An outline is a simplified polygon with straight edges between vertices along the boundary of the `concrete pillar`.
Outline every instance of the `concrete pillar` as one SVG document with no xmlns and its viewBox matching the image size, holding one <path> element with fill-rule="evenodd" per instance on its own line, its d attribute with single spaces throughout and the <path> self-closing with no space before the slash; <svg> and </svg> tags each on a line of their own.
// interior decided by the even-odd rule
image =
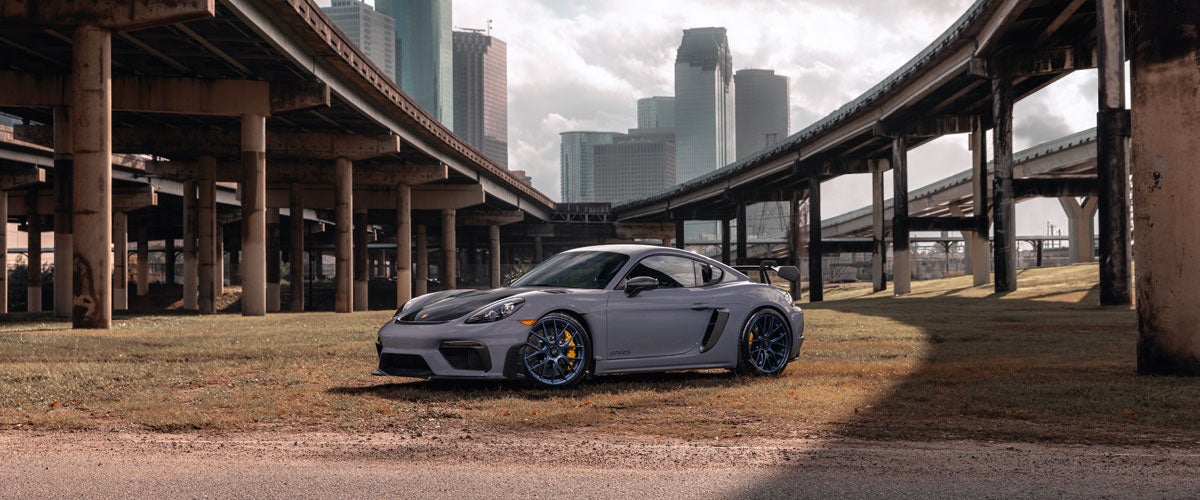
<svg viewBox="0 0 1200 500">
<path fill-rule="evenodd" d="M 111 32 L 95 26 L 83 25 L 76 28 L 73 37 L 73 54 L 70 98 L 72 137 L 74 152 L 73 193 L 73 300 L 72 321 L 74 328 L 98 328 L 107 329 L 111 327 L 112 250 L 111 113 Z"/>
<path fill-rule="evenodd" d="M 675 221 L 674 247 L 680 249 L 684 249 L 685 245 L 685 221 L 681 219 Z"/>
<path fill-rule="evenodd" d="M 164 251 L 165 271 L 164 276 L 165 284 L 172 287 L 176 282 L 175 278 L 176 258 L 176 252 L 175 241 L 173 238 L 164 239 Z"/>
<path fill-rule="evenodd" d="M 798 191 L 793 191 L 789 200 L 788 229 L 787 233 L 788 241 L 788 254 L 793 265 L 799 267 L 802 259 L 801 250 L 803 239 L 800 234 L 799 229 L 801 225 L 800 214 L 800 199 L 801 193 Z M 791 297 L 793 301 L 801 300 L 801 280 L 798 279 L 791 287 Z"/>
<path fill-rule="evenodd" d="M 219 286 L 217 282 L 220 277 L 217 271 L 216 262 L 222 255 L 217 251 L 215 187 L 216 177 L 216 161 L 214 157 L 204 156 L 199 159 L 198 184 L 199 195 L 197 221 L 198 257 L 198 311 L 203 314 L 215 314 Z"/>
<path fill-rule="evenodd" d="M 890 163 L 880 160 L 874 160 L 871 168 L 872 188 L 872 235 L 873 239 L 872 258 L 872 273 L 873 291 L 878 292 L 886 290 L 887 284 L 885 269 L 886 255 L 885 225 L 884 188 L 884 172 Z"/>
<path fill-rule="evenodd" d="M 1200 22 L 1200 2 L 1189 0 L 1132 1 L 1129 5 L 1135 31 L 1131 36 L 1132 155 L 1134 228 L 1138 249 L 1135 262 L 1138 322 L 1137 371 L 1142 374 L 1200 375 L 1200 308 L 1196 307 L 1196 298 L 1200 293 L 1200 262 L 1195 253 L 1200 247 L 1200 233 L 1195 216 L 1200 212 L 1200 177 L 1197 173 L 1196 158 L 1200 157 L 1200 143 L 1193 132 L 1200 127 L 1200 101 L 1194 93 L 1200 86 L 1200 36 L 1195 28 Z"/>
<path fill-rule="evenodd" d="M 727 264 L 727 265 L 731 263 L 731 233 L 730 220 L 725 218 L 720 219 L 721 243 L 721 262 Z"/>
<path fill-rule="evenodd" d="M 266 278 L 267 282 L 266 295 L 266 309 L 268 313 L 281 312 L 280 269 L 281 265 L 280 244 L 280 208 L 269 208 L 267 212 Z"/>
<path fill-rule="evenodd" d="M 127 288 L 128 280 L 128 218 L 126 213 L 113 211 L 112 233 L 114 263 L 112 279 L 112 305 L 115 310 L 128 310 L 128 292 Z"/>
<path fill-rule="evenodd" d="M 353 274 L 354 278 L 353 307 L 354 311 L 368 311 L 368 289 L 369 279 L 368 244 L 369 240 L 367 231 L 368 215 L 366 209 L 355 209 L 353 226 Z"/>
<path fill-rule="evenodd" d="M 494 224 L 489 226 L 489 241 L 490 245 L 489 252 L 489 268 L 490 284 L 491 288 L 499 288 L 502 284 L 500 252 L 500 229 L 499 225 Z"/>
<path fill-rule="evenodd" d="M 428 291 L 428 269 L 427 230 L 426 226 L 422 224 L 418 224 L 416 228 L 416 273 L 414 286 L 415 286 L 414 296 L 425 295 Z"/>
<path fill-rule="evenodd" d="M 821 211 L 821 182 L 819 177 L 809 178 L 809 230 L 808 247 L 809 269 L 809 302 L 823 302 L 823 277 Z M 744 207 L 741 211 L 742 219 L 739 223 L 739 238 L 746 233 L 741 229 L 741 225 L 744 220 Z"/>
<path fill-rule="evenodd" d="M 735 264 L 744 264 L 747 259 L 747 229 L 746 202 L 743 196 L 738 195 L 736 203 L 736 222 L 737 226 L 736 233 L 736 249 Z"/>
<path fill-rule="evenodd" d="M 456 213 L 454 209 L 442 209 L 442 251 L 443 255 L 442 272 L 443 289 L 448 290 L 456 288 L 457 272 L 457 252 L 456 229 Z"/>
<path fill-rule="evenodd" d="M 335 222 L 336 226 L 335 249 L 335 311 L 341 313 L 348 313 L 353 311 L 353 261 L 352 257 L 353 241 L 353 170 L 351 160 L 344 158 L 338 158 L 335 163 L 336 177 L 335 204 Z"/>
<path fill-rule="evenodd" d="M 1126 306 L 1131 305 L 1131 261 L 1129 207 L 1128 162 L 1129 124 L 1130 116 L 1125 104 L 1125 25 L 1124 0 L 1095 0 L 1097 9 L 1098 109 L 1097 120 L 1097 174 L 1100 187 L 1098 203 L 1099 209 L 1100 304 Z"/>
<path fill-rule="evenodd" d="M 300 312 L 305 310 L 304 289 L 304 241 L 303 186 L 298 183 L 293 183 L 289 186 L 290 224 L 289 260 L 290 264 L 290 310 L 294 312 Z"/>
<path fill-rule="evenodd" d="M 1015 291 L 1017 287 L 1016 271 L 1017 267 L 1017 254 L 1013 189 L 1012 185 L 1014 162 L 1013 158 L 1012 139 L 1013 80 L 1012 71 L 1002 59 L 992 59 L 992 68 L 995 73 L 992 81 L 994 126 L 993 131 L 994 153 L 993 197 L 994 201 L 993 214 L 995 229 L 994 244 L 995 292 Z"/>
<path fill-rule="evenodd" d="M 990 280 L 989 247 L 989 233 L 991 218 L 988 197 L 987 147 L 986 132 L 981 117 L 975 117 L 972 121 L 972 130 L 969 141 L 972 156 L 973 216 L 976 220 L 976 231 L 963 234 L 967 239 L 970 272 L 973 276 L 973 286 L 985 286 Z"/>
<path fill-rule="evenodd" d="M 149 273 L 150 269 L 149 260 L 149 245 L 147 229 L 143 224 L 137 228 L 137 288 L 136 292 L 139 297 L 147 296 L 149 292 Z"/>
<path fill-rule="evenodd" d="M 8 314 L 8 248 L 7 231 L 8 213 L 8 192 L 0 189 L 0 314 Z"/>
<path fill-rule="evenodd" d="M 226 254 L 224 244 L 225 240 L 224 229 L 224 225 L 217 221 L 215 228 L 215 251 L 213 269 L 213 274 L 214 282 L 213 289 L 215 295 L 218 299 L 224 295 L 225 279 L 226 274 L 225 269 L 225 256 Z M 233 251 L 229 253 L 230 266 L 230 275 L 237 273 L 239 251 Z"/>
<path fill-rule="evenodd" d="M 193 180 L 184 181 L 183 208 L 184 213 L 183 226 L 183 248 L 184 266 L 183 289 L 183 309 L 194 311 L 198 310 L 199 289 L 198 264 L 198 253 L 196 236 L 198 232 L 198 215 L 197 182 Z"/>
<path fill-rule="evenodd" d="M 397 308 L 399 308 L 413 296 L 412 285 L 412 239 L 411 216 L 411 190 L 408 184 L 398 184 L 396 197 L 397 205 L 396 221 L 397 231 L 397 248 L 395 264 L 396 274 L 396 284 Z"/>
<path fill-rule="evenodd" d="M 240 266 L 242 290 L 242 307 L 244 316 L 261 316 L 266 314 L 266 205 L 265 117 L 250 114 L 241 116 L 242 136 L 242 198 L 241 243 L 242 258 Z"/>
<path fill-rule="evenodd" d="M 54 131 L 54 235 L 54 316 L 61 318 L 70 318 L 73 305 L 73 235 L 71 223 L 73 208 L 73 147 L 68 108 L 64 106 L 53 107 Z"/>
<path fill-rule="evenodd" d="M 911 293 L 911 257 L 909 245 L 909 240 L 907 172 L 907 140 L 903 137 L 898 137 L 893 139 L 891 167 L 893 175 L 893 194 L 893 272 L 894 292 L 897 296 Z"/>
<path fill-rule="evenodd" d="M 534 265 L 540 264 L 543 260 L 544 251 L 543 248 L 543 236 L 534 236 Z"/>
<path fill-rule="evenodd" d="M 1081 205 L 1074 197 L 1064 197 L 1059 199 L 1061 205 L 1067 215 L 1070 247 L 1070 258 L 1072 263 L 1082 263 L 1091 262 L 1095 245 L 1093 226 L 1093 220 L 1099 206 L 1099 197 L 1087 197 Z"/>
<path fill-rule="evenodd" d="M 26 200 L 28 253 L 27 280 L 27 312 L 40 312 L 42 308 L 42 263 L 41 254 L 42 226 L 42 216 L 38 212 L 38 202 L 39 194 L 37 189 L 29 189 L 27 193 Z"/>
</svg>

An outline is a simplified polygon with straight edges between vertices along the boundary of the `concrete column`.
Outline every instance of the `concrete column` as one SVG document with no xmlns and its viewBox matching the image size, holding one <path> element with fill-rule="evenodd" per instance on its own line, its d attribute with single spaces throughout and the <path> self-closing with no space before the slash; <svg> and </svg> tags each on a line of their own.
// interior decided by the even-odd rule
<svg viewBox="0 0 1200 500">
<path fill-rule="evenodd" d="M 1124 0 L 1095 0 L 1097 11 L 1098 105 L 1096 143 L 1099 190 L 1099 244 L 1100 304 L 1126 306 L 1131 305 L 1131 261 L 1129 207 L 1128 162 L 1129 124 L 1130 116 L 1125 104 L 1125 25 Z M 1198 19 L 1187 19 L 1194 23 Z M 1087 253 L 1090 259 L 1090 247 Z"/>
<path fill-rule="evenodd" d="M 990 207 L 988 199 L 987 144 L 985 131 L 981 117 L 975 117 L 972 121 L 972 131 L 970 137 L 970 148 L 972 156 L 973 216 L 976 220 L 976 230 L 971 233 L 963 233 L 967 240 L 970 270 L 974 286 L 982 286 L 987 284 L 990 278 L 989 251 Z"/>
<path fill-rule="evenodd" d="M 0 230 L 0 314 L 6 314 L 9 312 L 8 307 L 8 243 L 7 236 L 8 206 L 8 192 L 0 189 L 0 226 L 4 226 Z"/>
<path fill-rule="evenodd" d="M 1014 164 L 1012 142 L 1013 76 L 1006 63 L 999 59 L 994 59 L 991 66 L 995 74 L 992 80 L 994 125 L 993 132 L 994 151 L 993 210 L 995 240 L 994 244 L 995 292 L 1015 291 L 1017 287 L 1016 273 L 1017 267 L 1017 255 L 1014 202 L 1012 182 Z"/>
<path fill-rule="evenodd" d="M 544 251 L 543 248 L 543 236 L 534 236 L 534 265 L 540 264 L 543 260 Z"/>
<path fill-rule="evenodd" d="M 290 221 L 290 242 L 289 246 L 290 258 L 290 310 L 294 312 L 300 312 L 305 310 L 304 290 L 304 241 L 303 186 L 298 183 L 292 183 L 289 187 Z"/>
<path fill-rule="evenodd" d="M 1195 254 L 1200 245 L 1200 233 L 1195 216 L 1200 212 L 1200 179 L 1195 158 L 1200 157 L 1200 143 L 1193 132 L 1200 127 L 1200 101 L 1194 93 L 1200 86 L 1200 39 L 1195 28 L 1200 22 L 1200 2 L 1188 0 L 1133 1 L 1129 5 L 1135 31 L 1131 40 L 1132 153 L 1134 229 L 1138 247 L 1135 263 L 1138 319 L 1137 370 L 1142 374 L 1200 375 L 1200 308 L 1196 307 L 1196 298 L 1200 293 L 1200 261 Z"/>
<path fill-rule="evenodd" d="M 112 303 L 114 310 L 128 310 L 128 304 L 128 222 L 127 213 L 113 211 L 112 232 L 114 264 L 112 280 L 112 292 L 113 296 Z"/>
<path fill-rule="evenodd" d="M 353 312 L 353 261 L 352 257 L 353 243 L 353 170 L 351 161 L 345 158 L 338 158 L 335 163 L 336 176 L 335 209 L 336 236 L 335 241 L 335 311 L 341 313 Z"/>
<path fill-rule="evenodd" d="M 369 279 L 368 244 L 369 240 L 367 231 L 368 215 L 366 209 L 355 209 L 353 226 L 353 274 L 354 278 L 353 307 L 355 311 L 368 311 L 368 289 Z"/>
<path fill-rule="evenodd" d="M 685 245 L 685 220 L 676 220 L 675 224 L 674 247 L 680 249 L 684 249 Z"/>
<path fill-rule="evenodd" d="M 442 273 L 443 289 L 448 290 L 456 288 L 457 272 L 457 252 L 456 229 L 456 213 L 454 209 L 442 209 L 442 250 L 443 254 Z"/>
<path fill-rule="evenodd" d="M 793 265 L 799 267 L 802 259 L 801 253 L 801 249 L 803 242 L 799 229 L 801 225 L 800 214 L 800 199 L 801 193 L 798 191 L 793 191 L 789 200 L 788 229 L 787 233 L 788 241 L 788 253 Z M 801 300 L 801 280 L 798 279 L 791 288 L 791 297 L 793 301 Z"/>
<path fill-rule="evenodd" d="M 736 233 L 736 249 L 735 264 L 744 264 L 747 259 L 747 229 L 746 202 L 743 196 L 738 195 L 736 203 L 736 222 L 737 226 Z"/>
<path fill-rule="evenodd" d="M 502 284 L 500 249 L 500 229 L 499 225 L 494 224 L 489 226 L 489 241 L 490 245 L 489 252 L 489 258 L 490 282 L 491 288 L 499 288 Z"/>
<path fill-rule="evenodd" d="M 823 302 L 823 280 L 821 210 L 821 182 L 819 177 L 809 178 L 809 230 L 808 247 L 809 269 L 809 302 Z M 739 224 L 744 221 L 744 207 L 741 211 L 742 219 Z M 739 237 L 745 234 L 739 225 Z"/>
<path fill-rule="evenodd" d="M 414 296 L 419 296 L 428 293 L 428 270 L 427 229 L 425 225 L 419 224 L 416 228 L 416 273 L 414 286 L 415 286 Z"/>
<path fill-rule="evenodd" d="M 413 296 L 412 281 L 412 239 L 411 216 L 411 190 L 408 184 L 398 184 L 396 197 L 397 205 L 396 221 L 397 231 L 397 247 L 395 264 L 396 274 L 396 284 L 397 308 L 399 308 Z"/>
<path fill-rule="evenodd" d="M 27 286 L 27 312 L 40 312 L 42 308 L 42 261 L 41 257 L 42 217 L 38 212 L 38 202 L 39 194 L 37 189 L 27 190 L 26 201 L 28 247 Z"/>
<path fill-rule="evenodd" d="M 138 227 L 137 232 L 137 288 L 136 292 L 138 296 L 147 296 L 149 292 L 149 273 L 150 269 L 149 260 L 149 245 L 147 229 L 144 225 Z"/>
<path fill-rule="evenodd" d="M 721 262 L 727 264 L 727 265 L 731 263 L 731 227 L 730 220 L 725 218 L 720 219 L 721 243 Z"/>
<path fill-rule="evenodd" d="M 222 256 L 217 252 L 215 187 L 216 177 L 216 161 L 214 157 L 204 156 L 199 159 L 198 184 L 199 195 L 197 221 L 198 257 L 198 311 L 203 314 L 215 314 L 219 286 L 216 280 L 220 279 L 215 262 Z"/>
<path fill-rule="evenodd" d="M 893 242 L 893 272 L 894 292 L 897 296 L 911 293 L 911 259 L 909 245 L 907 170 L 907 140 L 903 137 L 898 137 L 893 140 L 891 165 L 893 174 L 893 230 L 892 234 Z"/>
<path fill-rule="evenodd" d="M 225 269 L 225 249 L 224 244 L 225 240 L 224 229 L 224 225 L 218 222 L 215 224 L 215 251 L 213 269 L 213 288 L 215 296 L 219 298 L 224 295 L 225 279 L 226 274 Z M 233 275 L 237 273 L 239 251 L 233 251 L 229 253 L 230 261 L 230 274 Z"/>
<path fill-rule="evenodd" d="M 884 196 L 884 172 L 890 164 L 882 160 L 874 160 L 871 168 L 872 184 L 872 234 L 873 238 L 872 259 L 872 273 L 873 291 L 878 292 L 886 290 L 887 284 L 885 269 L 886 255 L 885 215 Z"/>
<path fill-rule="evenodd" d="M 240 266 L 242 289 L 242 307 L 244 316 L 261 316 L 266 314 L 266 205 L 265 117 L 257 115 L 243 115 L 241 119 L 242 131 L 242 198 L 241 243 L 242 258 Z"/>
<path fill-rule="evenodd" d="M 76 28 L 73 37 L 73 54 L 70 97 L 72 140 L 74 152 L 73 193 L 73 300 L 72 321 L 74 328 L 98 328 L 107 329 L 111 327 L 112 250 L 111 111 L 111 32 L 95 26 L 84 25 Z"/>
<path fill-rule="evenodd" d="M 281 312 L 280 273 L 281 269 L 280 240 L 280 208 L 269 208 L 267 212 L 266 278 L 267 282 L 266 295 L 266 309 L 268 313 Z"/>
<path fill-rule="evenodd" d="M 73 147 L 68 108 L 64 106 L 58 106 L 53 109 L 54 125 L 54 203 L 55 207 L 54 222 L 54 317 L 70 318 L 73 304 L 73 235 L 71 223 L 73 208 Z"/>
<path fill-rule="evenodd" d="M 199 289 L 199 275 L 198 253 L 196 236 L 198 232 L 198 215 L 197 182 L 193 180 L 184 181 L 183 208 L 184 213 L 183 228 L 183 246 L 184 266 L 183 289 L 183 302 L 184 310 L 198 311 Z"/>
<path fill-rule="evenodd" d="M 1070 258 L 1072 263 L 1084 263 L 1092 261 L 1092 251 L 1095 245 L 1093 226 L 1093 220 L 1099 206 L 1099 197 L 1087 197 L 1081 205 L 1074 197 L 1058 198 L 1067 216 L 1070 247 Z"/>
<path fill-rule="evenodd" d="M 169 286 L 175 285 L 176 252 L 175 241 L 173 238 L 164 239 L 164 249 L 165 271 L 164 276 L 165 284 Z"/>
</svg>

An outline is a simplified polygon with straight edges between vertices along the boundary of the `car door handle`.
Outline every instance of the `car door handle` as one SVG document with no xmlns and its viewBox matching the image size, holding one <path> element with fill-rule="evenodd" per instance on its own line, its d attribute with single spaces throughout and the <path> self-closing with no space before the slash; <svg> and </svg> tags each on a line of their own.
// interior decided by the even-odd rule
<svg viewBox="0 0 1200 500">
<path fill-rule="evenodd" d="M 713 308 L 711 305 L 704 303 L 695 303 L 688 307 L 693 310 L 701 311 Z"/>
</svg>

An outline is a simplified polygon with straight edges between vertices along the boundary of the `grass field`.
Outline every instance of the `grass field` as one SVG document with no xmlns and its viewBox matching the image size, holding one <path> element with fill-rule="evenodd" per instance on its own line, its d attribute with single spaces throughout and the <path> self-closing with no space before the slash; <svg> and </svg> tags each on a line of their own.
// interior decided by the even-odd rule
<svg viewBox="0 0 1200 500">
<path fill-rule="evenodd" d="M 375 332 L 390 312 L 277 314 L 262 318 L 174 315 L 117 319 L 112 331 L 74 331 L 48 318 L 13 315 L 0 318 L 0 429 L 144 429 L 154 431 L 212 430 L 216 431 L 273 430 L 434 432 L 439 429 L 464 429 L 482 433 L 580 429 L 624 435 L 691 439 L 838 436 L 895 439 L 970 439 L 1102 443 L 1200 443 L 1200 379 L 1135 376 L 1136 317 L 1131 309 L 1097 307 L 1095 265 L 1022 271 L 1019 292 L 994 297 L 990 286 L 973 288 L 968 277 L 913 283 L 914 294 L 900 299 L 856 285 L 827 290 L 825 303 L 806 306 L 807 338 L 801 357 L 779 377 L 766 379 L 738 377 L 723 371 L 604 377 L 567 391 L 532 390 L 505 383 L 437 383 L 408 379 L 372 377 Z"/>
</svg>

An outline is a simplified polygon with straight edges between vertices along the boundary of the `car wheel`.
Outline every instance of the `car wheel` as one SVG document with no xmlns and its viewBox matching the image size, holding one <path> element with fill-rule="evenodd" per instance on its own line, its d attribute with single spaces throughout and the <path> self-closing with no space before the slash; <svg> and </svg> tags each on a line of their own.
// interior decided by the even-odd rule
<svg viewBox="0 0 1200 500">
<path fill-rule="evenodd" d="M 739 341 L 739 346 L 737 372 L 742 373 L 760 375 L 777 375 L 786 367 L 791 349 L 791 336 L 785 319 L 777 312 L 771 309 L 760 309 L 751 315 L 743 328 Z"/>
<path fill-rule="evenodd" d="M 558 313 L 549 313 L 532 325 L 520 355 L 520 362 L 526 381 L 538 387 L 558 388 L 571 386 L 583 379 L 589 367 L 591 343 L 588 332 L 576 319 L 566 314 Z"/>
</svg>

